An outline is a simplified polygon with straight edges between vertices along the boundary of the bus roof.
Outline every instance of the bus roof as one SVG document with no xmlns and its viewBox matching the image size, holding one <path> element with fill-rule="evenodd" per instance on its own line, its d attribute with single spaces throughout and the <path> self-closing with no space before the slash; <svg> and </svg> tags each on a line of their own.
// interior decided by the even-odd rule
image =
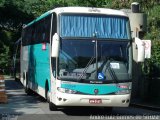
<svg viewBox="0 0 160 120">
<path fill-rule="evenodd" d="M 25 24 L 24 28 L 31 25 L 36 22 L 42 19 L 51 14 L 51 13 L 52 12 L 48 11 L 47 12 L 38 17 L 26 25 Z"/>
<path fill-rule="evenodd" d="M 120 10 L 111 9 L 105 8 L 101 8 L 87 7 L 59 7 L 61 8 L 56 8 L 50 11 L 51 12 L 56 12 L 57 14 L 64 13 L 87 13 L 91 14 L 94 13 L 99 14 L 114 15 L 122 16 L 126 16 L 128 15 L 124 12 Z"/>
<path fill-rule="evenodd" d="M 127 18 L 127 14 L 124 12 L 120 10 L 110 9 L 106 8 L 102 8 L 86 7 L 59 7 L 61 8 L 56 8 L 52 10 L 48 11 L 37 18 L 26 25 L 25 26 L 24 28 L 31 25 L 36 22 L 40 20 L 53 13 L 54 11 L 56 14 L 67 13 L 84 13 L 88 14 L 86 13 L 91 14 L 102 14 L 111 15 L 122 16 L 126 16 Z"/>
</svg>

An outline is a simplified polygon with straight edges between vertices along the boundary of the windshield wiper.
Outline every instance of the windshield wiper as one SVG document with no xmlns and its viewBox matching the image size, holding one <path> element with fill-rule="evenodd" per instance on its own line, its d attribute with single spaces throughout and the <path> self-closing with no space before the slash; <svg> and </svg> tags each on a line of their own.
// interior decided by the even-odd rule
<svg viewBox="0 0 160 120">
<path fill-rule="evenodd" d="M 113 60 L 108 59 L 106 65 L 105 73 L 107 70 L 107 68 L 112 78 L 115 82 L 116 84 L 118 81 L 117 76 L 116 75 L 113 69 L 114 68 L 111 68 L 110 64 Z"/>
<path fill-rule="evenodd" d="M 82 75 L 79 76 L 78 81 L 82 79 L 87 70 L 92 63 L 95 58 L 94 55 L 89 61 L 83 71 L 82 70 Z"/>
</svg>

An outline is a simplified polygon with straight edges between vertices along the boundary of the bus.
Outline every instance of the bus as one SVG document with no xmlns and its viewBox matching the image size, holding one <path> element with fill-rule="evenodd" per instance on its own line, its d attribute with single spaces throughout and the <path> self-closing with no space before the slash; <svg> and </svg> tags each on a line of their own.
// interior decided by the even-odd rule
<svg viewBox="0 0 160 120">
<path fill-rule="evenodd" d="M 110 110 L 114 107 L 128 107 L 130 102 L 132 83 L 132 66 L 133 58 L 132 45 L 133 41 L 131 36 L 130 23 L 128 16 L 123 11 L 104 8 L 76 7 L 59 7 L 61 8 L 56 8 L 45 13 L 29 23 L 23 26 L 21 48 L 21 58 L 20 80 L 24 86 L 26 94 L 29 94 L 33 91 L 37 93 L 48 101 L 50 110 L 54 110 L 59 107 L 75 106 L 102 107 L 107 108 Z"/>
</svg>

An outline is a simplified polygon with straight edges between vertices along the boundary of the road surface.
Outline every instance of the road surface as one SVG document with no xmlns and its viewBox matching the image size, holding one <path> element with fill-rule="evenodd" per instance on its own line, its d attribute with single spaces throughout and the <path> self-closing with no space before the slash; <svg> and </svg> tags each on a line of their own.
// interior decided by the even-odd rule
<svg viewBox="0 0 160 120">
<path fill-rule="evenodd" d="M 156 111 L 147 110 L 142 108 L 136 108 L 132 107 L 124 108 L 114 108 L 112 113 L 108 114 L 104 109 L 90 108 L 78 108 L 62 109 L 62 108 L 55 111 L 50 111 L 48 107 L 48 103 L 41 97 L 35 94 L 28 96 L 25 93 L 23 87 L 20 83 L 15 81 L 12 79 L 7 79 L 9 80 L 5 80 L 6 86 L 6 92 L 8 96 L 8 103 L 6 104 L 0 104 L 0 120 L 93 120 L 98 119 L 102 120 L 109 119 L 149 119 L 147 120 L 154 119 L 160 119 L 160 112 Z"/>
</svg>

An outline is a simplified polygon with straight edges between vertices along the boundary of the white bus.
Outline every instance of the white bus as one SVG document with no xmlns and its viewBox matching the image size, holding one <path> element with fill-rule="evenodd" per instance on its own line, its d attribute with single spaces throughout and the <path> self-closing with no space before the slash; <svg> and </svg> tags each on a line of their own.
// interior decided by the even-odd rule
<svg viewBox="0 0 160 120">
<path fill-rule="evenodd" d="M 63 7 L 50 10 L 23 27 L 22 37 L 21 60 L 21 81 L 25 87 L 25 91 L 29 94 L 31 90 L 36 92 L 48 100 L 50 110 L 54 110 L 56 107 L 77 106 L 91 106 L 111 108 L 114 107 L 127 107 L 130 103 L 132 80 L 132 43 L 129 18 L 123 11 L 100 8 L 76 7 Z"/>
</svg>

